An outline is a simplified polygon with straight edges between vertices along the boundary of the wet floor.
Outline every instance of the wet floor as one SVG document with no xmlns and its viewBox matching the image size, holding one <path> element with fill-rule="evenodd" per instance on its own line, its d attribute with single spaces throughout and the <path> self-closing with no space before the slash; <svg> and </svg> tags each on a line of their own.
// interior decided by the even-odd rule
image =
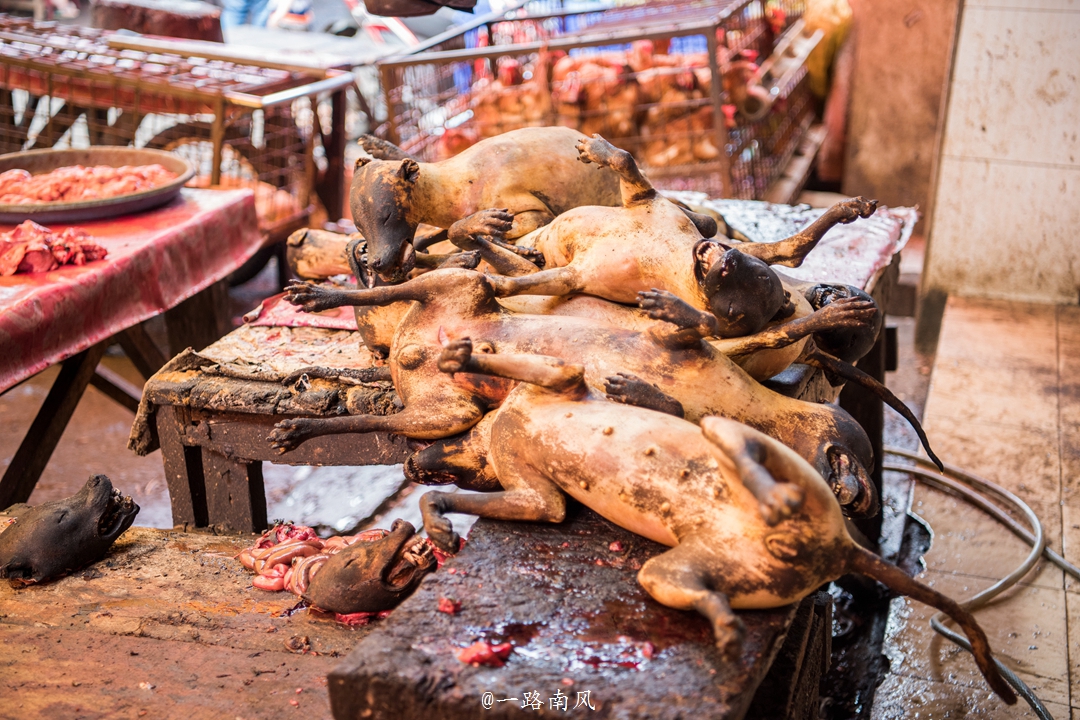
<svg viewBox="0 0 1080 720">
<path fill-rule="evenodd" d="M 1027 502 L 1042 522 L 1048 546 L 1080 564 L 1080 499 L 1075 482 L 1080 462 L 1080 308 L 950 298 L 945 314 L 924 417 L 925 428 L 940 457 L 1003 486 Z M 976 614 L 999 660 L 1020 676 L 1042 701 L 1052 717 L 1062 720 L 1080 718 L 1080 599 L 1078 582 L 1048 562 L 1040 562 L 1012 589 Z M 909 718 L 1020 718 L 1037 716 L 1023 700 L 1011 708 L 989 694 L 970 656 L 934 635 L 928 625 L 932 610 L 901 598 L 894 601 L 884 651 L 892 668 L 877 691 L 873 720 Z M 1000 524 L 956 498 L 920 485 L 913 491 L 912 510 L 932 528 L 933 539 L 920 580 L 960 601 L 995 583 L 1022 563 L 1029 548 Z"/>
</svg>

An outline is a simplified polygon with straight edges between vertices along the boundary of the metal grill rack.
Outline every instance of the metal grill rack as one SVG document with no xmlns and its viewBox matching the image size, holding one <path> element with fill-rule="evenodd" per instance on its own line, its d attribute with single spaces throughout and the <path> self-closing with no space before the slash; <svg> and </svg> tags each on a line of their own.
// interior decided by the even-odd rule
<svg viewBox="0 0 1080 720">
<path fill-rule="evenodd" d="M 760 0 L 671 0 L 618 7 L 564 7 L 551 3 L 533 3 L 440 36 L 407 53 L 379 61 L 388 118 L 376 131 L 425 161 L 442 159 L 485 137 L 521 127 L 560 124 L 603 136 L 633 153 L 653 181 L 665 189 L 699 190 L 728 197 L 761 198 L 783 170 L 812 121 L 813 107 L 805 80 L 804 59 L 821 36 L 803 37 L 799 16 L 803 0 L 764 3 Z M 739 68 L 752 61 L 760 62 L 769 111 L 750 117 L 736 110 L 732 94 Z"/>
<path fill-rule="evenodd" d="M 253 189 L 261 227 L 269 242 L 276 242 L 307 223 L 314 202 L 315 146 L 322 143 L 327 160 L 343 149 L 326 147 L 331 131 L 323 129 L 337 110 L 319 105 L 331 96 L 343 98 L 344 89 L 353 84 L 353 76 L 346 72 L 238 59 L 212 43 L 170 41 L 121 35 L 112 32 L 0 15 L 0 151 L 109 145 L 161 148 L 183 155 L 197 170 L 191 185 L 202 187 L 247 187 Z"/>
</svg>

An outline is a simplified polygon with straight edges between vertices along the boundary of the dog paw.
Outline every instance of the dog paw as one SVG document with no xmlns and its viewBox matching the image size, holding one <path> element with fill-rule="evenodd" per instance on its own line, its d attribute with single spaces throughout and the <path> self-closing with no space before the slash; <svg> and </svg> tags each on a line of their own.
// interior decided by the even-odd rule
<svg viewBox="0 0 1080 720">
<path fill-rule="evenodd" d="M 290 419 L 278 422 L 266 440 L 280 453 L 284 453 L 294 449 L 304 442 L 308 438 L 309 422 L 303 419 Z"/>
<path fill-rule="evenodd" d="M 876 210 L 877 206 L 877 201 L 858 196 L 842 202 L 837 205 L 841 213 L 839 223 L 846 224 L 852 222 L 857 219 L 870 217 Z"/>
</svg>

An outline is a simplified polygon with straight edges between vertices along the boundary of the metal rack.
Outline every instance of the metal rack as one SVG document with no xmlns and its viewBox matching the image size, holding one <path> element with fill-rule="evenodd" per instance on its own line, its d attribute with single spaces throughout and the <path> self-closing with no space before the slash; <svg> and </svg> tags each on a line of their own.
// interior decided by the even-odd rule
<svg viewBox="0 0 1080 720">
<path fill-rule="evenodd" d="M 567 125 L 588 133 L 599 132 L 618 146 L 632 151 L 653 181 L 664 189 L 697 190 L 728 197 L 761 198 L 780 174 L 809 127 L 813 112 L 803 61 L 818 39 L 802 37 L 801 0 L 782 2 L 782 23 L 770 22 L 762 0 L 673 0 L 618 7 L 527 6 L 440 36 L 414 50 L 379 62 L 388 118 L 376 131 L 424 160 L 439 160 L 482 138 L 524 126 Z M 771 109 L 757 120 L 736 113 L 731 97 L 731 70 L 742 59 L 769 60 L 760 66 Z"/>
<path fill-rule="evenodd" d="M 86 147 L 92 145 L 130 145 L 170 150 L 183 156 L 197 169 L 192 185 L 204 187 L 249 187 L 254 191 L 261 229 L 269 242 L 276 242 L 307 223 L 313 204 L 317 160 L 340 170 L 344 139 L 333 137 L 333 122 L 344 112 L 343 93 L 354 82 L 351 73 L 240 58 L 214 43 L 167 41 L 0 15 L 0 150 L 7 152 L 39 148 Z"/>
</svg>

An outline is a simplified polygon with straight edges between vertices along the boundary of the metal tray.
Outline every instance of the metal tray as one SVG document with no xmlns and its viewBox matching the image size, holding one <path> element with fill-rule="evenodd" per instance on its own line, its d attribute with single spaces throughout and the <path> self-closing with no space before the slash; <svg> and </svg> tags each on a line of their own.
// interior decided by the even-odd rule
<svg viewBox="0 0 1080 720">
<path fill-rule="evenodd" d="M 73 202 L 58 202 L 20 205 L 0 204 L 0 223 L 20 223 L 28 219 L 42 224 L 103 219 L 150 209 L 166 203 L 175 198 L 194 174 L 194 169 L 180 156 L 161 150 L 99 146 L 82 149 L 36 150 L 0 155 L 0 173 L 15 169 L 23 169 L 34 175 L 73 165 L 93 166 L 104 165 L 114 167 L 159 164 L 178 175 L 172 182 L 146 191 L 102 199 Z"/>
</svg>

